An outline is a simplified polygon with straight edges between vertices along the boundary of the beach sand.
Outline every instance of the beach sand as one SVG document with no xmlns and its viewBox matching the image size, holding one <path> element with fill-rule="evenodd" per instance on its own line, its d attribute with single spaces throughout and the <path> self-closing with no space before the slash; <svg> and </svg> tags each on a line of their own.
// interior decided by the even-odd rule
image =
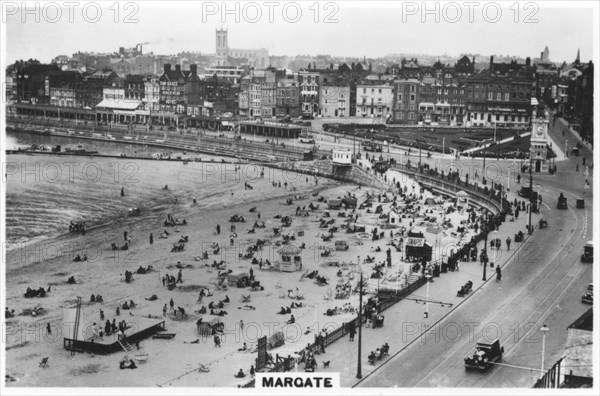
<svg viewBox="0 0 600 396">
<path fill-rule="evenodd" d="M 346 302 L 358 307 L 358 294 L 344 300 L 325 300 L 323 296 L 338 283 L 337 268 L 324 265 L 325 259 L 356 264 L 358 257 L 375 256 L 375 263 L 385 261 L 389 230 L 383 239 L 376 241 L 365 240 L 340 228 L 331 242 L 323 243 L 320 236 L 328 231 L 317 222 L 326 210 L 325 202 L 308 217 L 295 217 L 296 207 L 317 203 L 316 189 L 326 198 L 337 198 L 352 192 L 361 203 L 369 190 L 320 178 L 317 187 L 313 178 L 276 171 L 261 180 L 252 180 L 253 191 L 244 189 L 244 180 L 222 182 L 218 173 L 200 187 L 184 178 L 156 178 L 147 182 L 152 188 L 145 199 L 157 201 L 138 217 L 127 218 L 90 231 L 84 236 L 68 234 L 45 241 L 53 246 L 75 246 L 75 249 L 56 249 L 30 259 L 20 248 L 7 253 L 7 306 L 19 315 L 6 321 L 7 373 L 18 379 L 7 386 L 201 386 L 237 386 L 248 382 L 249 378 L 238 379 L 233 376 L 241 368 L 247 373 L 257 354 L 237 352 L 243 343 L 252 344 L 261 336 L 283 330 L 287 344 L 270 352 L 288 356 L 314 341 L 315 332 L 325 328 L 332 330 L 354 318 L 353 314 L 325 316 L 327 308 L 341 307 Z M 131 299 L 138 305 L 130 311 L 122 310 L 118 319 L 135 325 L 136 318 L 152 316 L 163 320 L 162 307 L 173 299 L 176 307 L 183 307 L 189 316 L 183 320 L 170 314 L 165 318 L 167 331 L 177 335 L 173 340 L 146 339 L 140 342 L 141 351 L 135 350 L 129 354 L 148 353 L 150 358 L 135 370 L 119 370 L 119 362 L 126 353 L 121 352 L 106 356 L 77 353 L 73 355 L 63 348 L 61 332 L 63 307 L 73 307 L 78 295 L 82 297 L 85 322 L 100 322 L 100 308 L 112 322 L 116 307 Z M 303 271 L 290 273 L 262 270 L 238 256 L 260 238 L 269 241 L 256 257 L 278 262 L 281 237 L 273 238 L 273 228 L 282 226 L 276 215 L 290 215 L 293 219 L 291 227 L 282 229 L 282 234 L 296 235 L 295 244 L 307 243 L 302 253 Z M 265 290 L 253 292 L 233 287 L 226 291 L 215 291 L 217 271 L 209 272 L 204 261 L 193 260 L 209 249 L 209 262 L 224 260 L 233 273 L 246 272 L 251 268 Z M 197 334 L 196 321 L 201 317 L 207 322 L 217 316 L 195 314 L 202 305 L 221 300 L 229 296 L 230 302 L 224 308 L 229 314 L 220 318 L 226 324 L 221 348 L 215 348 L 212 337 L 204 339 Z M 296 319 L 295 325 L 284 325 L 291 315 L 277 315 L 280 307 L 290 305 L 293 300 L 279 296 L 297 288 L 304 294 L 303 307 L 291 310 Z M 170 290 L 162 285 L 161 278 L 166 274 L 177 276 L 176 262 L 193 266 L 182 270 L 183 280 L 176 289 Z M 319 286 L 309 279 L 298 281 L 305 270 L 316 270 L 329 277 L 329 286 Z M 331 258 L 321 258 L 321 252 L 337 240 L 346 240 L 351 247 L 346 251 L 335 252 Z M 23 294 L 28 286 L 37 287 L 53 287 L 47 298 L 24 299 Z M 167 214 L 186 219 L 188 225 L 179 227 L 180 231 L 161 225 Z M 233 213 L 243 215 L 247 223 L 235 223 L 237 235 L 230 249 L 230 217 Z M 133 237 L 129 251 L 111 251 L 110 243 L 123 244 L 123 230 Z M 183 252 L 171 253 L 171 248 L 183 234 L 190 238 Z M 36 317 L 18 314 L 37 305 L 43 307 L 46 313 Z M 248 235 L 259 211 L 266 227 Z M 362 222 L 378 222 L 378 215 L 360 210 Z M 206 286 L 215 294 L 197 303 L 199 290 Z M 152 265 L 156 272 L 141 275 L 135 274 L 137 267 Z M 257 310 L 243 310 L 242 295 L 252 295 L 250 304 Z M 197 368 L 199 364 L 209 365 L 211 372 L 182 374 Z M 85 252 L 91 260 L 84 262 L 72 262 L 73 255 Z M 455 225 L 467 215 L 456 212 L 447 216 Z M 105 303 L 89 304 L 91 294 L 102 294 Z M 132 284 L 122 281 L 125 270 L 134 271 Z M 221 254 L 213 255 L 208 247 L 213 243 L 221 244 Z M 338 211 L 329 211 L 339 227 L 345 219 L 337 217 Z M 38 365 L 43 357 L 49 357 L 49 368 L 42 368 Z M 169 183 L 168 200 L 158 187 Z M 164 228 L 172 234 L 166 239 L 157 238 Z M 395 264 L 402 254 L 392 249 L 392 257 Z M 53 336 L 46 333 L 46 323 L 52 323 Z M 440 245 L 454 239 L 449 236 L 441 236 Z M 76 284 L 65 283 L 70 276 L 75 276 Z M 214 235 L 217 223 L 221 226 L 221 235 Z M 148 235 L 153 232 L 155 242 L 150 246 Z M 372 290 L 378 282 L 372 279 L 368 281 Z M 144 300 L 154 294 L 159 298 L 155 301 Z M 273 187 L 272 182 L 282 181 L 282 187 Z M 369 274 L 371 265 L 365 265 L 365 275 Z M 295 199 L 292 205 L 286 205 L 287 198 Z M 197 198 L 199 205 L 192 206 L 193 197 Z M 427 239 L 435 241 L 435 236 L 427 234 Z M 175 196 L 179 200 L 177 205 L 171 201 Z M 383 204 L 385 213 L 389 208 L 389 204 Z M 381 253 L 372 252 L 379 245 Z M 285 179 L 292 184 L 284 188 Z M 298 231 L 304 231 L 304 236 L 298 237 Z M 408 181 L 409 192 L 414 183 Z M 397 283 L 385 285 L 393 289 Z M 344 271 L 345 281 L 350 271 Z M 200 343 L 189 344 L 198 338 Z"/>
</svg>

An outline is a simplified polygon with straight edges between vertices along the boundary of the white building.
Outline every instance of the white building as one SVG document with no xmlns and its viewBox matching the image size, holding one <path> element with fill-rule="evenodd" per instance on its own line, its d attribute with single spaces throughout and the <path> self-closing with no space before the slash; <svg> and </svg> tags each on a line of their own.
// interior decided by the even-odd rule
<svg viewBox="0 0 600 396">
<path fill-rule="evenodd" d="M 351 165 L 352 163 L 352 152 L 350 151 L 337 150 L 333 150 L 332 154 L 333 162 L 334 165 L 344 165 L 342 166 Z"/>
<path fill-rule="evenodd" d="M 356 98 L 356 115 L 366 117 L 366 116 L 377 117 L 388 117 L 392 115 L 393 94 L 393 90 L 392 86 L 387 84 L 371 85 L 360 84 L 357 85 Z"/>
</svg>

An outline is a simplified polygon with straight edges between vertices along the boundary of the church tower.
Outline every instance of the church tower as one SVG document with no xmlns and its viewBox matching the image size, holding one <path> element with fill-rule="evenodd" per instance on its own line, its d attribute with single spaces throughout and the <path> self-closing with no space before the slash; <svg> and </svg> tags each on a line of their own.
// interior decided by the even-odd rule
<svg viewBox="0 0 600 396">
<path fill-rule="evenodd" d="M 532 170 L 536 173 L 548 172 L 549 170 L 547 157 L 549 116 L 548 112 L 546 111 L 541 106 L 536 109 L 534 108 L 532 115 L 532 127 L 530 149 L 530 157 L 532 160 Z"/>
<path fill-rule="evenodd" d="M 229 55 L 228 38 L 228 34 L 227 29 L 220 28 L 216 30 L 216 46 L 217 66 L 227 66 L 227 59 Z"/>
</svg>

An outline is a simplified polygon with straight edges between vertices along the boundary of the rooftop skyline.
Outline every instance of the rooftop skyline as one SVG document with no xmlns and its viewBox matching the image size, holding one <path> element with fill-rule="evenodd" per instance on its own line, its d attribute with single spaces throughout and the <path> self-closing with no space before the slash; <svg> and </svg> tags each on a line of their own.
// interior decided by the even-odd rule
<svg viewBox="0 0 600 396">
<path fill-rule="evenodd" d="M 122 2 L 118 15 L 114 9 L 103 8 L 100 15 L 91 7 L 87 9 L 88 20 L 83 19 L 83 4 L 70 12 L 65 8 L 58 14 L 56 9 L 42 7 L 39 12 L 40 22 L 36 23 L 34 14 L 23 14 L 21 10 L 6 12 L 6 64 L 21 59 L 37 58 L 44 63 L 59 55 L 71 55 L 78 51 L 114 53 L 120 47 L 131 47 L 144 42 L 144 53 L 171 55 L 186 51 L 199 51 L 205 54 L 215 54 L 215 29 L 222 27 L 229 29 L 229 47 L 234 48 L 267 48 L 270 55 L 329 54 L 333 56 L 364 57 L 373 58 L 402 53 L 457 56 L 463 53 L 537 58 L 546 45 L 550 51 L 550 60 L 554 62 L 573 61 L 579 48 L 582 62 L 595 59 L 598 34 L 593 22 L 598 16 L 598 7 L 591 3 L 569 3 L 569 9 L 562 4 L 539 2 L 539 9 L 525 9 L 522 2 L 518 14 L 515 9 L 503 8 L 499 14 L 494 3 L 483 2 L 471 10 L 463 8 L 460 12 L 449 3 L 430 4 L 431 14 L 419 8 L 421 3 L 375 2 L 367 5 L 341 2 L 325 9 L 325 3 L 319 3 L 318 13 L 307 4 L 300 10 L 285 2 L 270 9 L 262 3 L 239 3 L 237 11 L 234 4 L 229 4 L 230 14 L 221 9 L 221 3 L 168 3 L 168 5 L 142 2 L 138 8 L 125 8 Z M 511 7 L 507 2 L 502 7 Z"/>
</svg>

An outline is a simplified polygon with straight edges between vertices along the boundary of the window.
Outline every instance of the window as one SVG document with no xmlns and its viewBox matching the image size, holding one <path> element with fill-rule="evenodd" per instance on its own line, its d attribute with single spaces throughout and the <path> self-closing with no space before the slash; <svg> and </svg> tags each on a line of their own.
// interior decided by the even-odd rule
<svg viewBox="0 0 600 396">
<path fill-rule="evenodd" d="M 363 88 L 363 94 L 366 94 L 366 88 Z"/>
<path fill-rule="evenodd" d="M 510 97 L 510 94 L 509 93 L 505 93 L 505 101 L 509 101 Z"/>
<path fill-rule="evenodd" d="M 413 102 L 415 101 L 416 96 L 415 94 L 411 94 L 410 97 L 410 101 Z"/>
<path fill-rule="evenodd" d="M 410 92 L 415 92 L 415 85 L 411 85 L 410 88 Z"/>
<path fill-rule="evenodd" d="M 502 93 L 498 92 L 496 98 L 499 102 L 501 99 L 501 94 Z"/>
<path fill-rule="evenodd" d="M 493 100 L 493 94 L 494 93 L 490 92 L 488 94 L 488 100 Z"/>
<path fill-rule="evenodd" d="M 496 115 L 496 121 L 500 121 L 500 115 Z"/>
<path fill-rule="evenodd" d="M 381 94 L 382 93 L 382 89 L 379 89 L 378 92 L 379 93 Z"/>
<path fill-rule="evenodd" d="M 397 99 L 400 103 L 403 99 L 403 95 L 402 93 L 398 93 Z"/>
</svg>

